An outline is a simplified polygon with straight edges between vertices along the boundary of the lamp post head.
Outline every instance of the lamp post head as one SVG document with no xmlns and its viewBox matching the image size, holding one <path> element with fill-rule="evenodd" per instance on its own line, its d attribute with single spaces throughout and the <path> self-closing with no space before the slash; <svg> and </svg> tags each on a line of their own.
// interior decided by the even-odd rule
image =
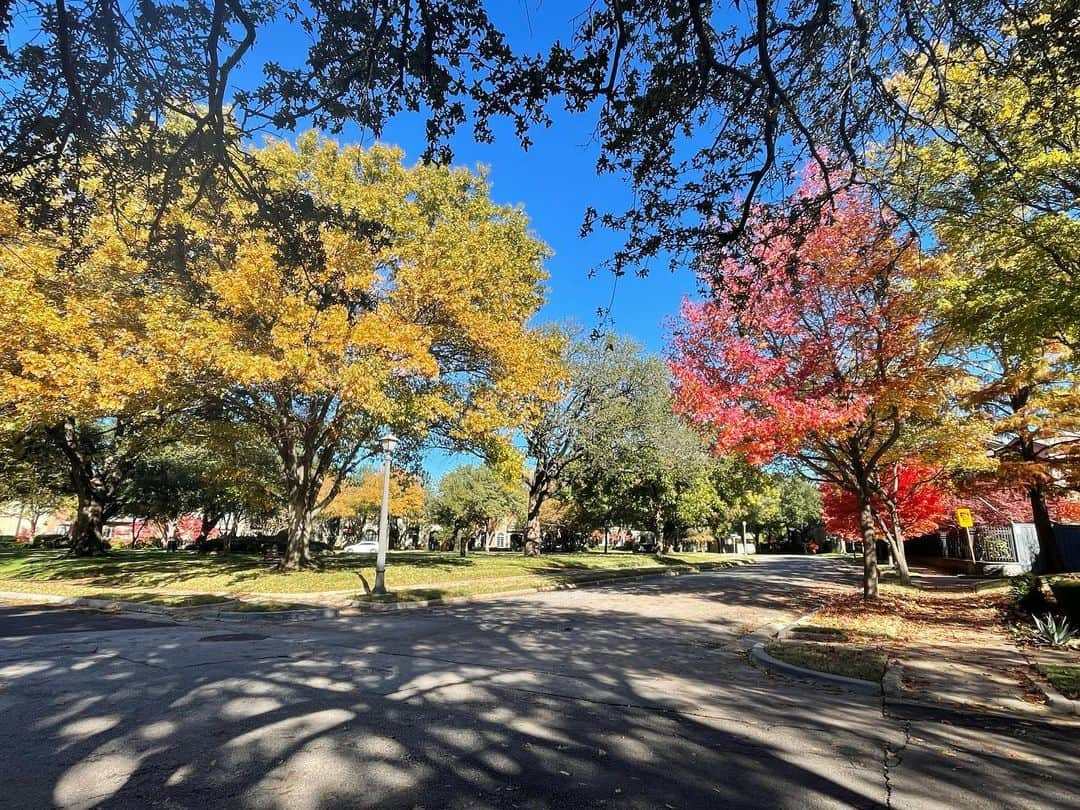
<svg viewBox="0 0 1080 810">
<path fill-rule="evenodd" d="M 382 449 L 386 453 L 392 453 L 398 445 L 399 439 L 391 433 L 387 433 L 379 439 Z"/>
</svg>

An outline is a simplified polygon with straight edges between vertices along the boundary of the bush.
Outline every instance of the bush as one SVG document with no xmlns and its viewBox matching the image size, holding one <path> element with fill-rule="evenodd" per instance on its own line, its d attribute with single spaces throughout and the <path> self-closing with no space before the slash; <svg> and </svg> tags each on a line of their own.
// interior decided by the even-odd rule
<svg viewBox="0 0 1080 810">
<path fill-rule="evenodd" d="M 1040 642 L 1053 646 L 1063 646 L 1077 637 L 1077 632 L 1069 623 L 1067 619 L 1048 613 L 1043 617 L 1033 616 L 1033 620 L 1037 631 L 1036 639 Z"/>
<path fill-rule="evenodd" d="M 1080 579 L 1076 578 L 1060 579 L 1051 582 L 1051 588 L 1059 609 L 1073 621 L 1074 625 L 1080 626 Z"/>
<path fill-rule="evenodd" d="M 1047 612 L 1049 606 L 1042 590 L 1039 578 L 1036 574 L 1029 572 L 1022 575 L 1012 578 L 1010 585 L 1011 596 L 1018 609 L 1026 613 L 1036 614 Z"/>
<path fill-rule="evenodd" d="M 71 539 L 68 535 L 64 533 L 58 534 L 39 534 L 35 537 L 33 545 L 36 547 L 48 549 L 60 549 L 70 547 Z"/>
</svg>

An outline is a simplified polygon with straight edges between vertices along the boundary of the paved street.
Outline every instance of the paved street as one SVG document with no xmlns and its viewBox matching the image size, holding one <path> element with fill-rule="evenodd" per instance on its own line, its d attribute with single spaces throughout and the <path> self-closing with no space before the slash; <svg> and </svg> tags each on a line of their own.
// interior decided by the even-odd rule
<svg viewBox="0 0 1080 810">
<path fill-rule="evenodd" d="M 767 675 L 747 664 L 745 652 L 767 625 L 793 618 L 813 581 L 853 575 L 843 562 L 805 558 L 766 558 L 751 567 L 413 612 L 296 624 L 200 622 L 177 624 L 58 609 L 0 608 L 0 706 L 5 754 L 0 760 L 0 807 L 317 808 L 848 807 L 1080 807 L 1080 734 L 1064 728 L 936 715 L 885 716 L 879 699 Z"/>
</svg>

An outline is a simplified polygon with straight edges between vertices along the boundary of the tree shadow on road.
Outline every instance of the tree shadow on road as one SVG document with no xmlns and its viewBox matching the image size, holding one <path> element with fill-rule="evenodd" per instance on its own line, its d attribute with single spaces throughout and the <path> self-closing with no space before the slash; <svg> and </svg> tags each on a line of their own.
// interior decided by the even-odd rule
<svg viewBox="0 0 1080 810">
<path fill-rule="evenodd" d="M 877 700 L 767 676 L 745 663 L 745 622 L 716 609 L 716 591 L 684 583 L 649 593 L 621 585 L 591 601 L 514 599 L 406 615 L 365 617 L 306 626 L 245 625 L 243 633 L 222 631 L 221 626 L 142 627 L 48 636 L 0 646 L 0 697 L 11 755 L 0 761 L 0 795 L 18 807 L 264 807 L 268 808 L 401 807 L 876 807 L 886 802 L 885 761 L 906 745 L 902 724 L 882 720 Z M 1015 780 L 1017 761 L 991 747 L 981 755 L 979 779 L 963 782 L 936 765 L 918 789 L 932 799 L 936 782 L 952 777 L 950 796 L 975 805 L 990 795 L 1002 805 L 1049 806 L 1038 779 Z M 1028 776 L 1052 769 L 1060 779 L 1078 781 L 1071 750 L 1038 751 L 1032 743 L 1010 739 L 1010 751 L 1041 758 Z M 665 600 L 682 600 L 687 617 L 653 610 Z M 748 603 L 774 609 L 773 597 L 744 595 Z M 735 584 L 708 577 L 734 597 Z M 601 597 L 617 606 L 611 612 L 594 606 Z"/>
</svg>

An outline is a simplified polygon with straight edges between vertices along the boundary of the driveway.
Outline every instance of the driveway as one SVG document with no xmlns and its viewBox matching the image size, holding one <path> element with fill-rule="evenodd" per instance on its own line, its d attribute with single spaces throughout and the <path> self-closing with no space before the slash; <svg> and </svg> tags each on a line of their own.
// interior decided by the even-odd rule
<svg viewBox="0 0 1080 810">
<path fill-rule="evenodd" d="M 746 651 L 768 625 L 796 617 L 822 582 L 854 582 L 855 571 L 844 561 L 776 557 L 746 568 L 630 582 L 438 609 L 298 624 L 196 622 L 176 624 L 65 610 L 0 609 L 0 706 L 6 753 L 0 760 L 0 806 L 15 808 L 80 807 L 394 808 L 771 807 L 1075 807 L 1080 790 L 1080 742 L 1072 730 L 942 715 L 883 716 L 880 699 L 767 675 L 747 664 Z"/>
</svg>

